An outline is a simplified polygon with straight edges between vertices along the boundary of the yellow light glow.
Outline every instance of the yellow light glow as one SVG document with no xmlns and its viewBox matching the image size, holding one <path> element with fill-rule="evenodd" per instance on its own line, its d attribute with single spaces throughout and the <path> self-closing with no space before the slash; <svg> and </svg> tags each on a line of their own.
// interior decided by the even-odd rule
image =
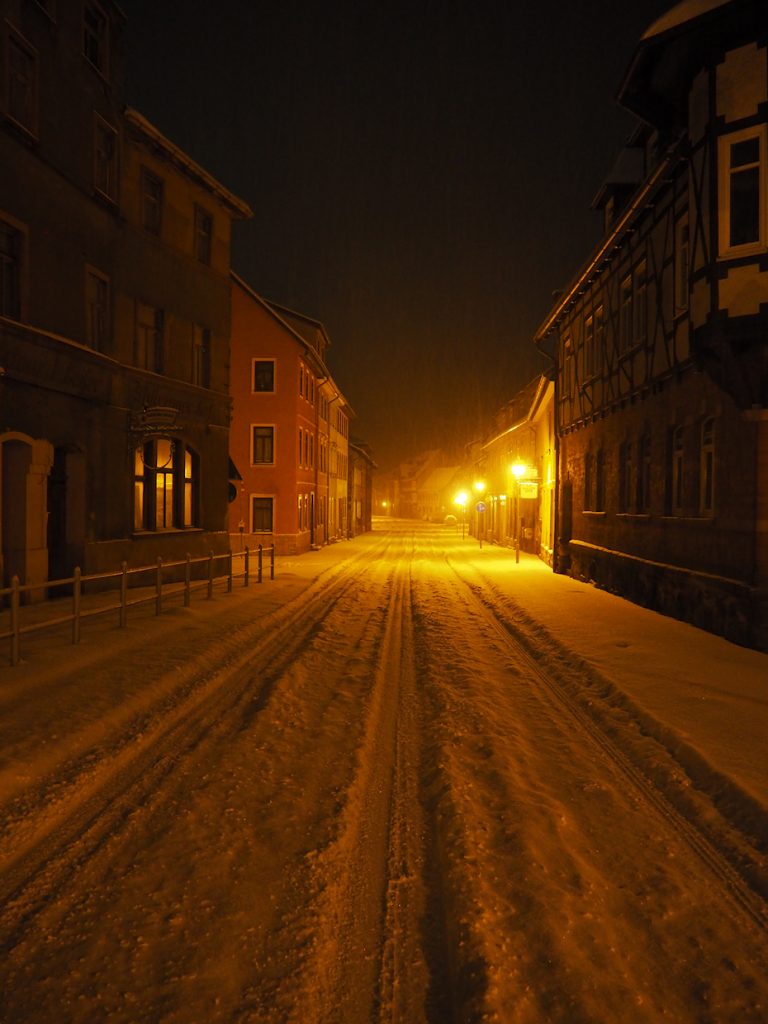
<svg viewBox="0 0 768 1024">
<path fill-rule="evenodd" d="M 477 493 L 481 494 L 485 491 L 486 485 L 484 481 L 479 480 L 474 483 L 474 488 Z"/>
<path fill-rule="evenodd" d="M 462 507 L 466 505 L 468 500 L 468 496 L 465 491 L 461 491 L 456 494 L 454 499 L 454 503 Z"/>
<path fill-rule="evenodd" d="M 514 463 L 510 468 L 513 475 L 519 480 L 525 475 L 526 471 L 526 465 L 521 463 Z"/>
</svg>

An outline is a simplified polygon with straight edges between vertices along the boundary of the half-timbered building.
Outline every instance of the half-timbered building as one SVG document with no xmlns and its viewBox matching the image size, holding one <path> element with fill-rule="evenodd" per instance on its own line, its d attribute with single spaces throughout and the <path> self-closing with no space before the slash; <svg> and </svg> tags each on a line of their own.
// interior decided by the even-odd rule
<svg viewBox="0 0 768 1024">
<path fill-rule="evenodd" d="M 556 302 L 537 333 L 535 342 L 555 358 L 557 367 L 555 406 L 558 447 L 558 544 L 556 568 L 743 643 L 768 646 L 768 14 L 763 0 L 686 1 L 655 23 L 640 40 L 618 98 L 640 121 L 594 204 L 604 215 L 603 239 Z"/>
</svg>

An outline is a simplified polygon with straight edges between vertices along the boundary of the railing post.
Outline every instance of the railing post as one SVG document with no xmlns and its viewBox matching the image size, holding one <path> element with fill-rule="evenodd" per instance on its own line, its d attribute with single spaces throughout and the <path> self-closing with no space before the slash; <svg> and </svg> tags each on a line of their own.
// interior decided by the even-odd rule
<svg viewBox="0 0 768 1024">
<path fill-rule="evenodd" d="M 81 568 L 77 565 L 74 570 L 73 583 L 73 610 L 72 633 L 72 642 L 74 646 L 80 642 L 80 622 L 81 600 Z"/>
<path fill-rule="evenodd" d="M 191 594 L 191 556 L 188 552 L 186 555 L 185 572 L 184 604 L 184 607 L 189 607 Z"/>
<path fill-rule="evenodd" d="M 258 546 L 258 560 L 257 579 L 257 583 L 262 583 L 263 563 L 263 547 L 261 543 Z"/>
<path fill-rule="evenodd" d="M 270 566 L 270 579 L 274 581 L 275 575 L 275 547 L 274 542 L 271 547 Z"/>
<path fill-rule="evenodd" d="M 157 560 L 156 579 L 156 615 L 159 616 L 162 610 L 162 558 L 158 556 Z"/>
<path fill-rule="evenodd" d="M 233 558 L 231 549 L 228 553 L 228 572 L 227 589 L 227 593 L 231 593 L 232 589 L 233 579 Z"/>
<path fill-rule="evenodd" d="M 213 595 L 214 565 L 214 556 L 213 551 L 209 551 L 208 570 L 208 586 L 207 595 L 208 599 L 212 599 Z"/>
<path fill-rule="evenodd" d="M 20 658 L 20 636 L 19 609 L 20 605 L 19 582 L 19 577 L 15 574 L 11 581 L 11 607 L 10 611 L 11 623 L 11 665 L 14 666 L 18 665 Z"/>
<path fill-rule="evenodd" d="M 127 561 L 122 561 L 121 566 L 120 597 L 119 628 L 125 628 L 127 624 Z"/>
<path fill-rule="evenodd" d="M 249 587 L 249 559 L 250 553 L 249 548 L 246 544 L 244 551 L 244 587 Z"/>
</svg>

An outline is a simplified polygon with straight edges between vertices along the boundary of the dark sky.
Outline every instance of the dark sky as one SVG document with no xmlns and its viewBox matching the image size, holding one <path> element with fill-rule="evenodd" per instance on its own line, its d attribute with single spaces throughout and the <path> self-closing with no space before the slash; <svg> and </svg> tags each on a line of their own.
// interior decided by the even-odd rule
<svg viewBox="0 0 768 1024">
<path fill-rule="evenodd" d="M 235 226 L 233 266 L 262 296 L 322 320 L 333 342 L 328 362 L 357 416 L 351 432 L 370 443 L 383 469 L 414 451 L 469 439 L 482 420 L 543 368 L 531 336 L 548 311 L 552 291 L 565 285 L 597 240 L 600 224 L 589 205 L 633 123 L 614 98 L 642 31 L 672 5 L 670 0 L 505 0 L 321 3 L 192 0 L 182 6 L 153 0 L 126 0 L 128 101 L 254 210 L 253 221 Z"/>
</svg>

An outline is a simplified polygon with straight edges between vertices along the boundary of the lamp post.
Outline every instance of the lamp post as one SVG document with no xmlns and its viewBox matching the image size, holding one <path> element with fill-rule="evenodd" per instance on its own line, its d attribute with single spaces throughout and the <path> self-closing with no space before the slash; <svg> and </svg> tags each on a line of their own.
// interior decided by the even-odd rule
<svg viewBox="0 0 768 1024">
<path fill-rule="evenodd" d="M 477 532 L 480 548 L 482 548 L 482 543 L 485 524 L 485 505 L 482 499 L 486 486 L 485 481 L 479 480 L 474 483 L 473 487 L 477 494 L 476 510 L 477 518 Z M 482 528 L 481 525 L 481 515 L 482 517 Z"/>
<path fill-rule="evenodd" d="M 526 473 L 526 464 L 516 463 L 510 467 L 515 480 L 515 547 L 516 553 L 515 562 L 519 565 L 520 555 L 520 483 L 521 479 Z"/>
</svg>

